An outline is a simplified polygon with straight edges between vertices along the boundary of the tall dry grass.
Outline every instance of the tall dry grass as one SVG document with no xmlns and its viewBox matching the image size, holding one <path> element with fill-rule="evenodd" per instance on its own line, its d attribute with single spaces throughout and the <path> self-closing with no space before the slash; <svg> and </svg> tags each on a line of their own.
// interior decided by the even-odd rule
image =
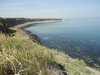
<svg viewBox="0 0 100 75">
<path fill-rule="evenodd" d="M 51 60 L 50 52 L 41 47 L 41 49 L 39 48 L 40 46 L 33 45 L 35 44 L 33 42 L 22 38 L 22 40 L 19 36 L 19 39 L 14 37 L 8 37 L 2 34 L 0 34 L 0 75 L 11 75 L 9 74 L 15 75 L 13 74 L 20 75 L 34 75 L 32 74 L 37 75 L 48 75 L 48 71 L 47 72 L 46 64 L 50 62 Z M 49 74 L 50 75 L 50 72 Z"/>
<path fill-rule="evenodd" d="M 43 46 L 39 45 L 39 44 L 32 41 L 31 41 L 25 33 L 21 31 L 17 31 L 14 35 L 16 35 L 12 37 L 8 36 L 3 35 L 5 34 L 0 33 L 0 75 L 60 75 L 60 72 L 63 71 L 67 74 L 70 75 L 90 75 L 91 72 L 87 69 L 85 64 L 84 61 L 76 59 L 73 59 L 66 54 L 62 52 L 52 49 L 49 49 Z M 56 66 L 54 65 L 60 65 L 62 66 Z M 60 69 L 63 68 L 63 70 Z M 59 69 L 57 68 L 59 67 Z M 57 64 L 54 64 L 55 63 Z"/>
</svg>

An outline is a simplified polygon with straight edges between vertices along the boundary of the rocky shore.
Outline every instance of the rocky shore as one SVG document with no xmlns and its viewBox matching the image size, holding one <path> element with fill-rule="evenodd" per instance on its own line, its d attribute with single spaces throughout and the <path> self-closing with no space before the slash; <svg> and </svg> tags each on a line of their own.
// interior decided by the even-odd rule
<svg viewBox="0 0 100 75">
<path fill-rule="evenodd" d="M 42 21 L 30 22 L 25 23 L 17 26 L 17 28 L 25 32 L 27 34 L 25 35 L 29 35 L 28 36 L 31 40 L 40 44 L 42 43 L 39 41 L 41 41 L 37 35 L 33 34 L 29 31 L 25 30 L 25 28 L 29 27 L 34 25 L 34 26 L 38 24 L 45 23 L 58 22 L 63 20 L 52 20 L 50 21 Z"/>
</svg>

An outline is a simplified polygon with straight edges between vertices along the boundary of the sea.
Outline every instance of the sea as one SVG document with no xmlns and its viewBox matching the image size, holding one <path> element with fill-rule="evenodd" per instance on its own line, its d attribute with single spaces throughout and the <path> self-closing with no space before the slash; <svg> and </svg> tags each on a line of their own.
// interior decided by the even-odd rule
<svg viewBox="0 0 100 75">
<path fill-rule="evenodd" d="M 34 34 L 38 36 L 40 40 L 40 41 L 43 45 L 52 49 L 52 48 L 58 50 L 59 50 L 64 52 L 73 58 L 77 58 L 82 59 L 89 65 L 91 66 L 100 67 L 100 18 L 69 18 L 71 19 L 66 18 L 68 19 L 63 19 L 63 21 L 57 22 L 42 23 L 40 24 L 34 25 L 34 24 L 30 27 L 26 28 L 26 30 L 31 32 L 31 34 Z"/>
</svg>

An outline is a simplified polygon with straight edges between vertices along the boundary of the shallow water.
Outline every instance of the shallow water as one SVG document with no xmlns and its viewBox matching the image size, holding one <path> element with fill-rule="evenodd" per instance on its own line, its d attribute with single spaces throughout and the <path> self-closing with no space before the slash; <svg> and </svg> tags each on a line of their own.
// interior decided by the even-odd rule
<svg viewBox="0 0 100 75">
<path fill-rule="evenodd" d="M 38 35 L 40 39 L 42 44 L 50 48 L 56 48 L 56 49 L 65 51 L 66 53 L 75 58 L 76 57 L 82 58 L 88 63 L 92 65 L 95 63 L 97 63 L 100 67 L 100 58 L 99 60 L 100 56 L 100 18 L 83 18 L 79 19 L 65 19 L 65 20 L 61 22 L 49 23 L 40 24 L 26 28 L 26 30 L 30 31 L 34 34 Z M 89 63 L 88 61 L 89 59 Z M 90 61 L 91 59 L 91 63 Z"/>
</svg>

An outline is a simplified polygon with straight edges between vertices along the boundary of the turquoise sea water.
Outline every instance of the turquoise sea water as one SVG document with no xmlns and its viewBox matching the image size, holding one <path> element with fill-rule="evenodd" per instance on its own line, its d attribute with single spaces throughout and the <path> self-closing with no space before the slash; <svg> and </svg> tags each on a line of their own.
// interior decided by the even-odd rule
<svg viewBox="0 0 100 75">
<path fill-rule="evenodd" d="M 71 57 L 76 58 L 81 58 L 85 60 L 87 64 L 91 65 L 89 66 L 94 66 L 94 62 L 95 63 L 100 66 L 100 18 L 82 18 L 78 19 L 64 19 L 64 21 L 60 22 L 46 23 L 40 24 L 26 28 L 26 30 L 30 31 L 34 34 L 38 35 L 40 39 L 42 44 L 50 48 L 55 48 L 59 50 L 62 50 L 71 56 Z"/>
</svg>

